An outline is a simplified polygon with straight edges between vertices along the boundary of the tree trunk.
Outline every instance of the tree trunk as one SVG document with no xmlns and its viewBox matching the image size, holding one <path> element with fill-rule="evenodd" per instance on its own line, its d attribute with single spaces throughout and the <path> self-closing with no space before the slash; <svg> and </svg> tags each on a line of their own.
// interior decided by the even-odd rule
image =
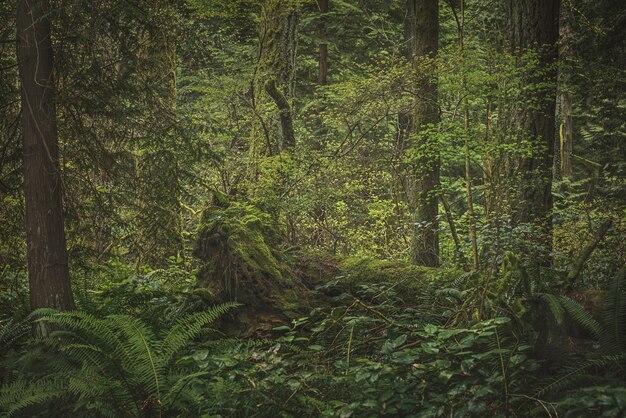
<svg viewBox="0 0 626 418">
<path fill-rule="evenodd" d="M 417 146 L 421 156 L 415 167 L 415 184 L 411 185 L 410 198 L 410 205 L 413 212 L 414 229 L 412 254 L 414 263 L 429 266 L 437 266 L 439 262 L 438 219 L 438 199 L 436 194 L 439 182 L 440 157 L 435 139 L 422 135 Z M 436 71 L 436 65 L 429 60 L 437 57 L 439 24 L 438 15 L 438 0 L 407 0 L 406 13 L 404 28 L 407 54 L 416 71 L 422 73 L 425 69 Z M 415 107 L 410 123 L 413 133 L 418 134 L 427 126 L 438 123 L 439 119 L 438 108 L 438 87 L 434 77 L 427 77 L 416 86 L 418 91 L 415 101 Z"/>
<path fill-rule="evenodd" d="M 523 99 L 524 103 L 520 111 L 518 123 L 524 139 L 530 142 L 532 149 L 531 156 L 522 157 L 519 164 L 519 172 L 521 180 L 520 199 L 517 211 L 514 216 L 515 223 L 531 223 L 541 232 L 547 253 L 551 251 L 552 211 L 552 198 L 551 194 L 554 145 L 555 140 L 556 70 L 554 66 L 557 56 L 559 0 L 506 0 L 507 12 L 509 23 L 511 47 L 521 60 L 525 51 L 534 50 L 537 54 L 539 68 L 524 75 L 522 81 Z M 544 266 L 550 264 L 550 259 L 539 260 Z"/>
<path fill-rule="evenodd" d="M 555 170 L 559 170 L 561 178 L 570 178 L 572 175 L 572 168 L 571 155 L 573 151 L 573 135 L 572 100 L 570 91 L 571 85 L 571 66 L 573 59 L 573 51 L 574 37 L 572 25 L 572 6 L 569 1 L 564 1 L 561 7 L 559 20 L 560 26 L 560 35 L 558 51 L 559 57 L 558 87 L 559 89 L 559 110 L 558 114 L 559 126 L 559 165 L 555 166 Z"/>
<path fill-rule="evenodd" d="M 320 38 L 319 51 L 319 60 L 318 83 L 320 85 L 327 85 L 328 61 L 328 52 L 326 40 L 326 24 L 324 15 L 328 13 L 329 5 L 329 0 L 319 0 L 318 2 L 321 15 L 320 18 L 320 22 L 318 28 L 318 34 Z"/>
<path fill-rule="evenodd" d="M 265 122 L 271 127 L 277 127 L 269 132 L 268 145 L 278 150 L 283 149 L 290 149 L 295 147 L 295 135 L 293 127 L 293 117 L 289 99 L 293 97 L 294 89 L 297 24 L 297 11 L 294 2 L 290 0 L 264 0 L 262 5 L 261 16 L 259 61 L 256 72 L 255 107 L 262 111 L 264 102 L 269 98 L 278 112 L 278 117 L 271 117 Z M 271 155 L 272 150 L 268 150 Z"/>
<path fill-rule="evenodd" d="M 478 245 L 477 236 L 476 217 L 474 209 L 474 202 L 472 182 L 471 161 L 469 138 L 469 120 L 470 116 L 469 109 L 469 94 L 467 86 L 467 77 L 465 53 L 464 42 L 465 16 L 465 0 L 460 0 L 460 14 L 453 10 L 457 25 L 457 32 L 459 52 L 462 64 L 462 84 L 464 124 L 465 144 L 464 150 L 465 156 L 465 175 L 467 210 L 470 233 L 470 238 L 472 254 L 472 266 L 474 271 L 478 271 Z"/>
<path fill-rule="evenodd" d="M 74 306 L 70 284 L 62 202 L 62 183 L 59 165 L 53 63 L 48 2 L 44 0 L 20 0 L 17 13 L 17 51 L 21 83 L 23 140 L 24 185 L 30 302 L 32 309 L 47 307 L 70 311 Z"/>
</svg>

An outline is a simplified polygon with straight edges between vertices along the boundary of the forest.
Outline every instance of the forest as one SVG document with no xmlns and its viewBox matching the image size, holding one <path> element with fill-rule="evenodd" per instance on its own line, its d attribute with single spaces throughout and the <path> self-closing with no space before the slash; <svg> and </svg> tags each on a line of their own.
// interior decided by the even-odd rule
<svg viewBox="0 0 626 418">
<path fill-rule="evenodd" d="M 0 5 L 0 417 L 551 417 L 626 417 L 626 1 L 613 0 L 1 0 Z"/>
</svg>

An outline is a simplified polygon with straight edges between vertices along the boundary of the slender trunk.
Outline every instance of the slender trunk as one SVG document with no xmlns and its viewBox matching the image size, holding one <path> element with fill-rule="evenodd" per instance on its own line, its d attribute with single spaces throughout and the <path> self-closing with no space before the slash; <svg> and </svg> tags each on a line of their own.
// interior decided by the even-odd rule
<svg viewBox="0 0 626 418">
<path fill-rule="evenodd" d="M 325 14 L 327 14 L 329 9 L 329 0 L 319 0 L 318 2 L 321 15 L 320 18 L 320 22 L 318 28 L 318 34 L 320 39 L 319 50 L 319 60 L 318 83 L 320 85 L 327 85 L 328 63 L 328 46 L 326 42 L 326 31 Z"/>
<path fill-rule="evenodd" d="M 30 301 L 32 309 L 47 307 L 70 311 L 74 306 L 70 284 L 62 202 L 62 182 L 59 164 L 55 99 L 55 87 L 53 73 L 53 55 L 49 15 L 50 7 L 46 0 L 21 0 L 18 5 L 17 18 L 17 52 L 21 82 L 23 143 L 24 184 Z"/>
<path fill-rule="evenodd" d="M 415 166 L 415 183 L 411 188 L 410 206 L 413 211 L 414 229 L 412 255 L 413 263 L 436 267 L 439 263 L 438 220 L 438 203 L 437 192 L 439 181 L 440 159 L 436 139 L 422 135 L 417 145 L 421 155 Z M 438 55 L 438 41 L 439 23 L 438 0 L 407 0 L 407 6 L 404 30 L 409 58 L 417 72 L 421 73 L 426 70 L 436 72 L 436 65 L 431 61 Z M 419 134 L 426 126 L 439 123 L 438 94 L 438 87 L 435 77 L 428 77 L 417 86 L 418 93 L 415 100 L 415 107 L 410 125 L 414 133 Z"/>
<path fill-rule="evenodd" d="M 485 194 L 484 201 L 485 213 L 488 220 L 490 221 L 494 204 L 493 201 L 495 197 L 492 191 L 494 187 L 494 161 L 490 153 L 492 148 L 491 143 L 493 136 L 493 113 L 491 100 L 487 101 L 486 116 L 486 125 L 484 143 L 486 151 L 483 155 L 483 161 L 484 173 L 483 178 L 485 186 Z"/>
<path fill-rule="evenodd" d="M 462 87 L 464 115 L 464 124 L 465 144 L 464 148 L 465 158 L 465 172 L 466 194 L 468 209 L 468 218 L 469 224 L 472 255 L 472 266 L 475 271 L 478 270 L 478 253 L 477 236 L 476 219 L 473 201 L 471 166 L 469 138 L 469 107 L 466 66 L 464 44 L 465 4 L 465 0 L 461 0 L 460 5 L 460 16 L 457 17 L 457 33 L 462 69 Z"/>
<path fill-rule="evenodd" d="M 603 222 L 593 236 L 585 246 L 580 254 L 574 262 L 573 266 L 566 278 L 566 286 L 565 291 L 569 292 L 572 290 L 576 280 L 582 271 L 586 262 L 592 253 L 608 232 L 612 224 L 612 220 L 608 219 Z"/>
<path fill-rule="evenodd" d="M 478 253 L 477 236 L 476 217 L 474 209 L 473 200 L 472 180 L 471 171 L 470 151 L 468 141 L 466 138 L 465 151 L 465 166 L 466 188 L 466 193 L 468 209 L 468 217 L 470 232 L 470 237 L 472 253 L 472 266 L 475 271 L 478 270 Z"/>
<path fill-rule="evenodd" d="M 463 268 L 467 270 L 467 269 L 460 241 L 452 213 L 449 203 L 446 198 L 445 195 L 441 194 L 440 197 L 449 226 L 455 247 L 457 261 L 465 267 Z"/>
<path fill-rule="evenodd" d="M 572 106 L 572 100 L 569 92 L 561 92 L 560 97 L 560 108 L 561 108 L 559 132 L 560 146 L 560 170 L 561 178 L 571 178 L 573 171 L 571 158 L 573 151 L 573 129 Z"/>
<path fill-rule="evenodd" d="M 560 173 L 560 178 L 570 178 L 572 175 L 572 164 L 571 157 L 573 150 L 573 119 L 572 100 L 570 92 L 571 84 L 571 66 L 573 58 L 573 51 L 574 37 L 572 25 L 572 6 L 569 0 L 565 0 L 561 6 L 559 19 L 560 29 L 558 53 L 559 57 L 558 85 L 559 93 L 558 101 L 559 107 L 558 117 L 559 123 L 559 147 L 560 153 L 555 153 L 555 157 L 558 155 L 559 164 L 555 167 L 555 172 Z"/>
</svg>

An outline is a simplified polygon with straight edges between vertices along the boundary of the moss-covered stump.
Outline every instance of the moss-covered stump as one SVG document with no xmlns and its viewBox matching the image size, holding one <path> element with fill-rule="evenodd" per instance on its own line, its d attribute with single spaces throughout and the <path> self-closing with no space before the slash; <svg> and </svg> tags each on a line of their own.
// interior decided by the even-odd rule
<svg viewBox="0 0 626 418">
<path fill-rule="evenodd" d="M 281 237 L 279 229 L 269 214 L 263 212 L 251 205 L 227 201 L 222 195 L 216 193 L 210 207 L 204 211 L 194 254 L 203 264 L 198 274 L 198 286 L 209 291 L 216 302 L 236 301 L 242 304 L 231 324 L 231 328 L 239 328 L 237 333 L 245 335 L 261 334 L 280 324 L 288 322 L 290 318 L 300 315 L 308 308 L 306 289 L 293 274 L 290 268 L 283 262 L 279 248 Z"/>
</svg>

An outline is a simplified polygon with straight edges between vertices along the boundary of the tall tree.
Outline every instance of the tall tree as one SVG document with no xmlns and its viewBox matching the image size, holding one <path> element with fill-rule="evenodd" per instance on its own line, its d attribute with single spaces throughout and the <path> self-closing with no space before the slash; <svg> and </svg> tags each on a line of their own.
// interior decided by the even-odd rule
<svg viewBox="0 0 626 418">
<path fill-rule="evenodd" d="M 558 141 L 560 153 L 555 153 L 555 158 L 558 154 L 559 165 L 554 168 L 561 178 L 568 178 L 572 176 L 572 168 L 571 155 L 573 151 L 573 120 L 572 97 L 571 93 L 572 85 L 571 69 L 573 60 L 573 49 L 575 41 L 572 24 L 573 17 L 571 0 L 566 0 L 562 2 L 560 9 L 560 37 L 558 47 L 559 62 L 558 81 L 558 97 L 559 141 Z"/>
<path fill-rule="evenodd" d="M 327 85 L 328 63 L 328 45 L 326 39 L 326 27 L 325 16 L 328 12 L 329 8 L 329 0 L 319 0 L 318 2 L 320 14 L 320 22 L 318 28 L 318 34 L 320 38 L 319 51 L 319 60 L 318 83 L 320 85 Z"/>
<path fill-rule="evenodd" d="M 459 5 L 459 10 L 457 11 L 454 4 L 450 3 L 457 27 L 457 36 L 459 53 L 461 60 L 461 84 L 463 99 L 463 113 L 465 141 L 465 175 L 466 193 L 467 211 L 469 224 L 472 255 L 472 266 L 474 270 L 478 270 L 478 252 L 476 220 L 474 205 L 470 151 L 469 138 L 469 129 L 470 117 L 468 83 L 466 60 L 465 41 L 465 28 L 466 20 L 465 18 L 466 4 L 465 0 L 460 0 Z"/>
<path fill-rule="evenodd" d="M 525 53 L 532 51 L 536 54 L 537 68 L 533 71 L 528 71 L 522 77 L 522 87 L 524 102 L 519 114 L 519 126 L 522 138 L 531 144 L 530 155 L 522 157 L 519 166 L 521 184 L 519 205 L 513 220 L 519 223 L 531 223 L 543 231 L 543 241 L 549 253 L 551 247 L 552 213 L 552 165 L 556 129 L 555 124 L 556 92 L 557 72 L 555 66 L 557 55 L 557 44 L 559 33 L 559 0 L 508 0 L 506 4 L 512 50 L 522 59 Z M 538 261 L 542 264 L 550 264 L 549 257 Z"/>
<path fill-rule="evenodd" d="M 267 94 L 278 111 L 277 135 L 269 131 L 265 131 L 267 146 L 276 150 L 293 148 L 295 144 L 295 138 L 291 105 L 289 100 L 293 95 L 294 86 L 297 27 L 297 10 L 294 0 L 266 0 L 262 2 L 261 16 L 259 61 L 257 66 L 255 99 L 257 108 L 261 107 Z M 269 124 L 275 124 L 270 119 Z M 269 153 L 273 153 L 270 148 Z"/>
<path fill-rule="evenodd" d="M 439 182 L 440 158 L 434 138 L 421 132 L 425 128 L 439 121 L 438 96 L 438 86 L 435 75 L 428 77 L 416 77 L 419 79 L 413 113 L 408 122 L 409 127 L 420 139 L 417 145 L 420 157 L 415 165 L 415 173 L 414 184 L 410 186 L 409 197 L 415 226 L 413 240 L 413 262 L 428 266 L 437 266 L 439 261 L 438 216 L 438 199 L 436 195 Z M 432 60 L 438 56 L 439 21 L 438 0 L 407 0 L 404 29 L 406 48 L 406 54 L 416 71 L 421 72 L 425 69 L 436 71 L 436 65 Z"/>
<path fill-rule="evenodd" d="M 50 307 L 63 310 L 73 309 L 74 305 L 70 284 L 62 202 L 62 183 L 59 164 L 55 99 L 55 86 L 53 74 L 53 55 L 49 15 L 50 8 L 47 0 L 20 0 L 18 7 L 16 24 L 17 32 L 17 52 L 21 85 L 24 186 L 28 264 L 31 309 Z"/>
</svg>

